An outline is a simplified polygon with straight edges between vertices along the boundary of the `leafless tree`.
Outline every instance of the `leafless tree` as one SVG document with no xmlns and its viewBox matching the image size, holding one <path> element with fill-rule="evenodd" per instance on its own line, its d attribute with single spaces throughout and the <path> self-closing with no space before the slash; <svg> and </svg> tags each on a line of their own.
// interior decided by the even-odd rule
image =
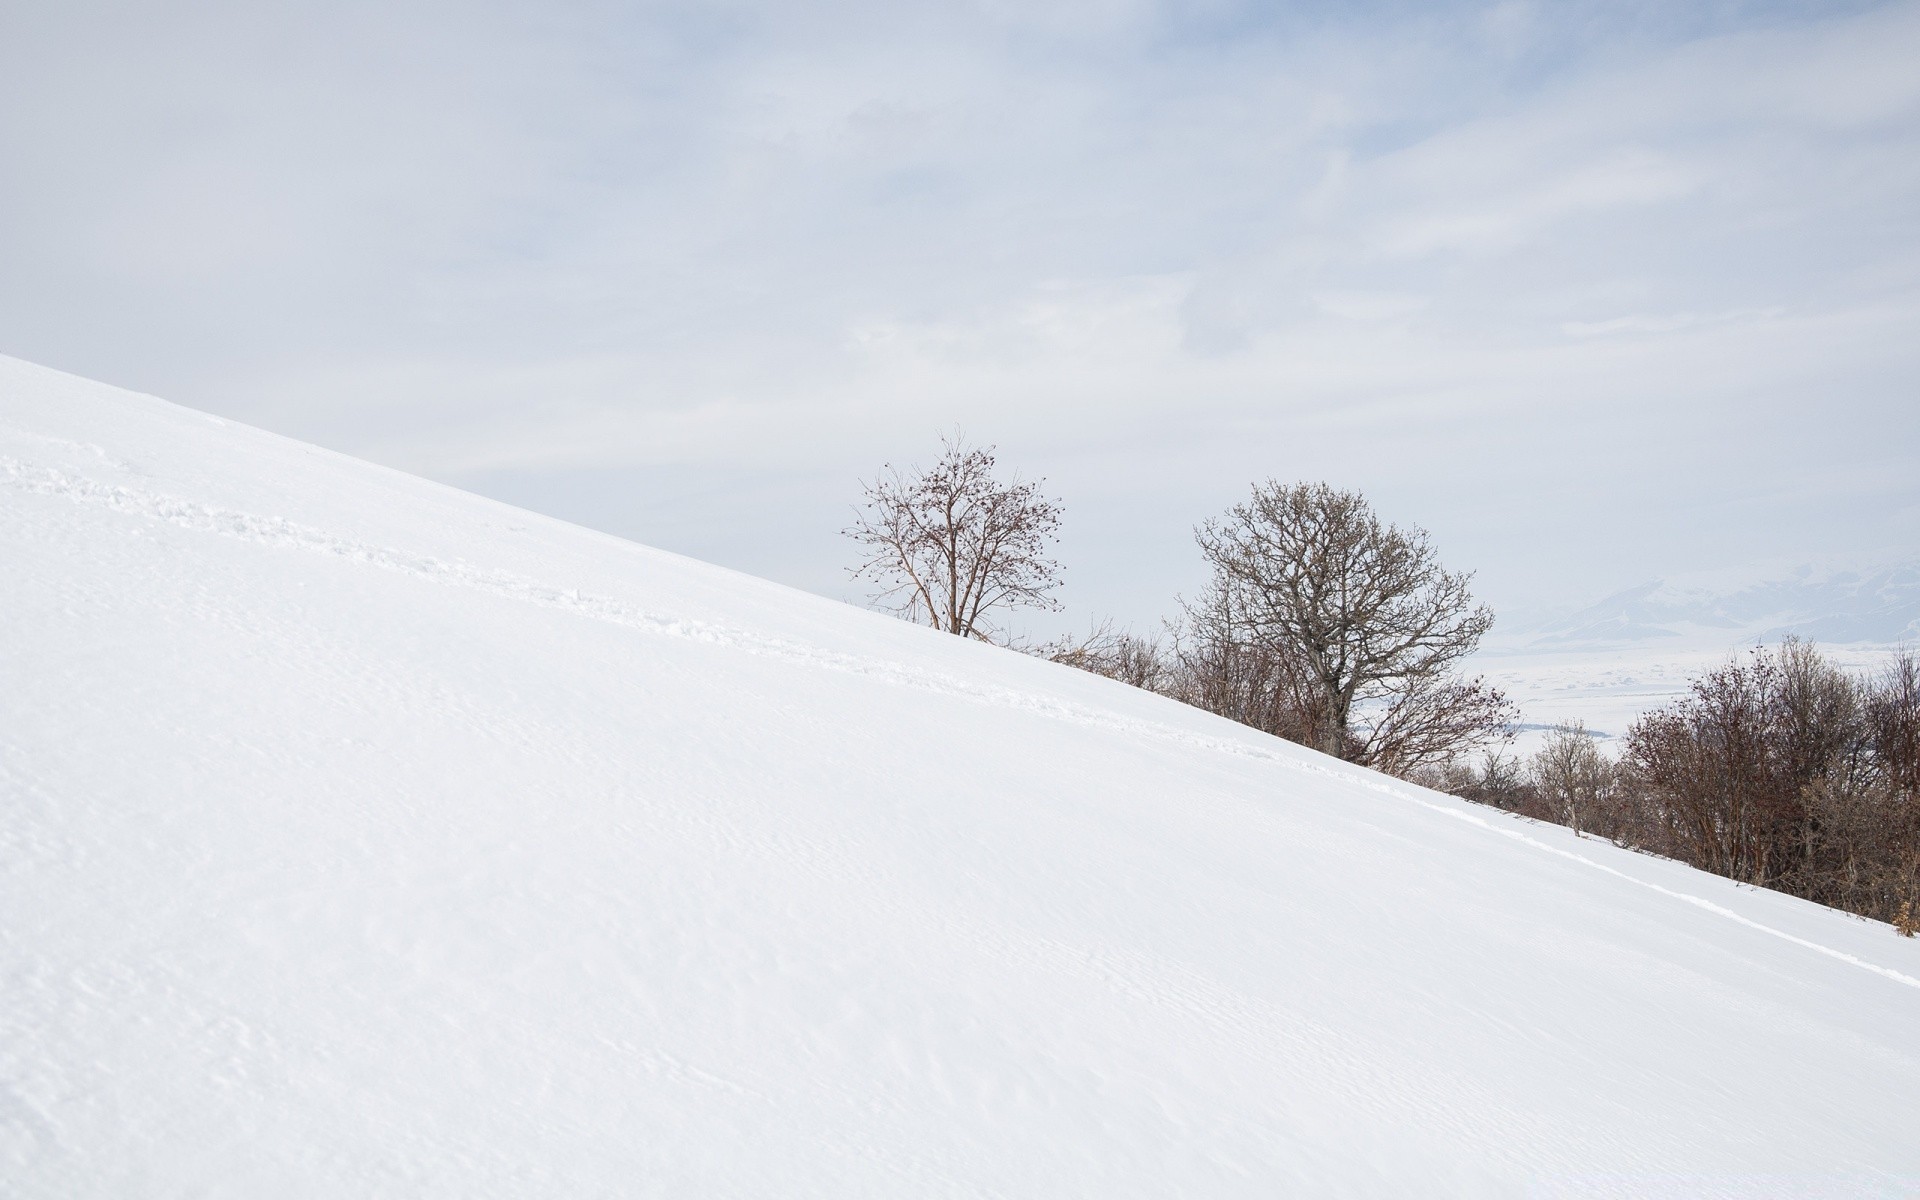
<svg viewBox="0 0 1920 1200">
<path fill-rule="evenodd" d="M 1529 774 L 1534 785 L 1557 819 L 1571 828 L 1575 836 L 1580 836 L 1582 816 L 1600 810 L 1610 798 L 1613 779 L 1612 764 L 1600 754 L 1582 722 L 1559 725 L 1547 733 L 1545 742 L 1529 762 Z"/>
<path fill-rule="evenodd" d="M 1863 710 L 1864 723 L 1875 769 L 1879 799 L 1875 838 L 1881 849 L 1884 903 L 1899 933 L 1910 938 L 1920 931 L 1920 661 L 1910 649 L 1899 652 L 1867 690 Z"/>
<path fill-rule="evenodd" d="M 1362 496 L 1320 483 L 1285 485 L 1270 481 L 1225 516 L 1201 526 L 1195 535 L 1214 572 L 1214 605 L 1242 641 L 1280 659 L 1297 677 L 1297 705 L 1314 746 L 1335 756 L 1405 775 L 1446 760 L 1476 745 L 1504 739 L 1514 711 L 1497 689 L 1453 675 L 1454 666 L 1473 651 L 1493 622 L 1491 610 L 1473 601 L 1467 575 L 1443 570 L 1424 531 L 1382 524 Z"/>
<path fill-rule="evenodd" d="M 1772 725 L 1772 696 L 1779 684 L 1779 671 L 1769 655 L 1755 654 L 1748 663 L 1731 662 L 1691 682 L 1688 694 L 1666 707 L 1641 715 L 1627 732 L 1626 757 L 1665 813 L 1676 846 L 1686 861 L 1719 874 L 1751 883 L 1767 882 L 1771 846 L 1765 832 L 1787 789 Z"/>
<path fill-rule="evenodd" d="M 901 470 L 888 463 L 874 482 L 863 484 L 863 504 L 845 533 L 860 545 L 865 556 L 850 574 L 880 585 L 875 600 L 912 619 L 960 636 L 987 638 L 991 613 L 1021 607 L 1058 608 L 1050 593 L 1059 583 L 1060 567 L 1048 554 L 1062 517 L 1062 504 L 1040 493 L 1039 483 L 997 479 L 994 447 L 972 448 L 957 433 L 942 438 L 941 455 L 932 467 Z"/>
</svg>

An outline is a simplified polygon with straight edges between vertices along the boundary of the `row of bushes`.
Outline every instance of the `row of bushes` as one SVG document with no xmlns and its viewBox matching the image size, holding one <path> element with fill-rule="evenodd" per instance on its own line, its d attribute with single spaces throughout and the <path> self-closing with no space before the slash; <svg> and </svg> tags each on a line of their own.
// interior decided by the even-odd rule
<svg viewBox="0 0 1920 1200">
<path fill-rule="evenodd" d="M 1763 648 L 1694 680 L 1683 697 L 1640 718 L 1628 730 L 1618 759 L 1603 755 L 1581 727 L 1558 728 L 1529 760 L 1491 754 L 1475 765 L 1456 763 L 1415 773 L 1416 780 L 1473 800 L 1690 864 L 1697 868 L 1891 923 L 1909 937 L 1920 927 L 1920 664 L 1911 652 L 1900 653 L 1878 674 L 1862 678 L 1840 670 L 1807 643 L 1789 641 L 1775 651 Z"/>
<path fill-rule="evenodd" d="M 1693 680 L 1684 697 L 1642 716 L 1627 730 L 1619 756 L 1606 755 L 1581 725 L 1557 727 L 1530 758 L 1490 751 L 1477 761 L 1414 753 L 1371 764 L 1427 786 L 1736 879 L 1888 922 L 1910 937 L 1920 926 L 1920 659 L 1902 651 L 1877 675 L 1859 678 L 1836 667 L 1811 644 L 1791 640 L 1776 649 L 1763 648 Z M 1169 641 L 1101 630 L 1091 637 L 1030 648 L 1048 657 L 1154 691 L 1305 745 L 1319 741 L 1312 713 L 1302 705 L 1290 657 L 1215 628 L 1191 611 Z M 1484 731 L 1486 708 L 1505 703 L 1476 680 L 1446 685 L 1475 692 L 1428 708 L 1469 715 L 1461 729 L 1435 719 L 1437 735 L 1420 748 L 1444 748 Z"/>
</svg>

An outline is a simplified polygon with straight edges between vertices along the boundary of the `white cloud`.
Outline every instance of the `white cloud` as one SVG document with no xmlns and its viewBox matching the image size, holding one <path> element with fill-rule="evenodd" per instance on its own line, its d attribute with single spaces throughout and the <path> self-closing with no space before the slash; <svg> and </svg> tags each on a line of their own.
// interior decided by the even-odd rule
<svg viewBox="0 0 1920 1200">
<path fill-rule="evenodd" d="M 1184 527 L 1260 474 L 1339 474 L 1444 534 L 1493 586 L 1595 588 L 1783 538 L 1894 543 L 1920 536 L 1915 387 L 1920 325 L 1920 3 L 1819 10 L 1499 4 L 1339 14 L 1274 6 L 1096 3 L 1079 7 L 474 4 L 408 2 L 299 8 L 39 5 L 0 46 L 0 348 L 460 481 L 606 471 L 818 468 L 820 493 L 790 496 L 789 517 L 834 526 L 844 479 L 958 421 L 1070 480 L 1083 497 L 1076 554 L 1169 592 L 1185 561 Z M 1150 547 L 1095 512 L 1166 525 L 1169 543 Z M 1820 490 L 1833 477 L 1874 481 L 1872 497 Z M 754 537 L 713 534 L 749 568 Z M 1571 527 L 1596 540 L 1584 549 L 1552 544 Z"/>
<path fill-rule="evenodd" d="M 1595 337 L 1622 334 L 1664 334 L 1723 324 L 1777 319 L 1786 315 L 1787 310 L 1780 307 L 1734 310 L 1718 313 L 1633 314 L 1596 321 L 1573 321 L 1561 323 L 1561 331 L 1573 337 Z"/>
<path fill-rule="evenodd" d="M 1336 291 L 1316 294 L 1313 299 L 1321 310 L 1333 316 L 1359 321 L 1383 321 L 1415 313 L 1428 306 L 1428 297 L 1398 293 L 1351 291 Z"/>
<path fill-rule="evenodd" d="M 1387 225 L 1378 244 L 1383 254 L 1413 256 L 1451 250 L 1510 250 L 1556 231 L 1556 227 L 1579 215 L 1626 207 L 1650 206 L 1686 196 L 1696 185 L 1690 173 L 1671 161 L 1642 151 L 1615 154 L 1509 191 L 1482 196 L 1480 205 L 1398 218 Z"/>
</svg>

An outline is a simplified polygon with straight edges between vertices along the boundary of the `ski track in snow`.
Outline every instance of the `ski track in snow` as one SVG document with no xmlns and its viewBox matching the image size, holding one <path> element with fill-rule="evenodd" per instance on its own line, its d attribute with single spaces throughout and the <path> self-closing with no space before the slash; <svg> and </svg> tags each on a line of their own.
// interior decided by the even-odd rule
<svg viewBox="0 0 1920 1200">
<path fill-rule="evenodd" d="M 653 614 L 613 598 L 553 586 L 522 576 L 358 542 L 286 520 L 214 507 L 160 493 L 81 477 L 0 455 L 0 470 L 8 487 L 31 494 L 53 496 L 191 530 L 264 545 L 305 550 L 408 575 L 442 585 L 483 592 L 661 636 L 687 639 L 815 668 L 856 675 L 986 705 L 1022 709 L 1078 725 L 1254 759 L 1376 791 L 1582 865 L 1774 937 L 1920 990 L 1917 978 L 1753 920 L 1702 897 L 1665 887 L 1470 812 L 1425 798 L 1409 788 L 1226 739 L 1215 738 L 1009 688 L 982 687 L 956 678 L 701 621 Z M 123 471 L 128 466 L 96 446 L 83 447 Z"/>
</svg>

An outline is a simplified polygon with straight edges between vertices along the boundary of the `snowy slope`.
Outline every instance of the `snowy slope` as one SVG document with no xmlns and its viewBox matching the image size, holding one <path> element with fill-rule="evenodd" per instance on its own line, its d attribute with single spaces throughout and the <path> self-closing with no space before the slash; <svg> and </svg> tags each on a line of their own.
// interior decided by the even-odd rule
<svg viewBox="0 0 1920 1200">
<path fill-rule="evenodd" d="M 1920 1192 L 1920 945 L 1873 925 L 1386 781 L 1146 694 L 565 525 L 165 404 L 0 358 L 0 1193 L 15 1196 L 657 1196 L 1894 1195 Z"/>
</svg>

